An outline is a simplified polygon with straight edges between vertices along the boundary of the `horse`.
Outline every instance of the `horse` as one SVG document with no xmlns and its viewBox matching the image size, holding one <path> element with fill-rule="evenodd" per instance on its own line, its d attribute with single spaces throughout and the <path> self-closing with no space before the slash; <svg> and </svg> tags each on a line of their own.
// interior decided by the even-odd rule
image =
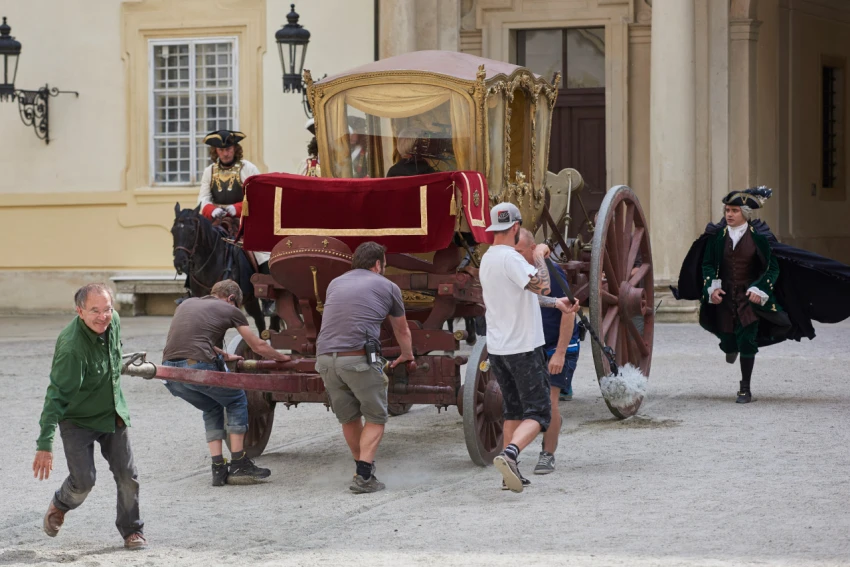
<svg viewBox="0 0 850 567">
<path fill-rule="evenodd" d="M 175 218 L 171 231 L 173 238 L 173 264 L 178 274 L 187 274 L 191 296 L 200 297 L 208 294 L 214 284 L 225 279 L 233 279 L 243 291 L 243 305 L 246 312 L 254 319 L 257 329 L 261 334 L 266 328 L 266 321 L 259 300 L 255 297 L 250 277 L 256 271 L 244 250 L 230 243 L 224 241 L 222 232 L 214 226 L 212 222 L 200 214 L 200 205 L 193 209 L 181 209 L 178 202 L 175 206 Z M 280 318 L 273 313 L 270 323 L 271 330 L 280 331 Z"/>
</svg>

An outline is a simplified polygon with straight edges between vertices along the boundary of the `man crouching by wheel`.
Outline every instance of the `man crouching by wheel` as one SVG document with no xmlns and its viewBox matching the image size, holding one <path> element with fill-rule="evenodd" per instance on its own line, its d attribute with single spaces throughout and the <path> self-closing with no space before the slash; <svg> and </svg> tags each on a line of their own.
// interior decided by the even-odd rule
<svg viewBox="0 0 850 567">
<path fill-rule="evenodd" d="M 546 245 L 537 245 L 533 252 L 534 265 L 529 264 L 515 248 L 519 241 L 522 220 L 519 209 L 511 203 L 502 203 L 491 208 L 491 226 L 485 230 L 494 233 L 494 243 L 483 256 L 479 272 L 486 309 L 487 343 L 490 365 L 503 395 L 504 438 L 505 449 L 494 459 L 494 464 L 503 476 L 503 486 L 514 492 L 521 492 L 530 482 L 521 475 L 518 468 L 518 455 L 541 431 L 546 433 L 551 417 L 550 386 L 543 347 L 545 343 L 540 307 L 556 308 L 565 313 L 573 313 L 579 309 L 578 302 L 571 304 L 568 299 L 547 297 L 550 290 L 550 278 L 545 261 L 550 252 Z"/>
<path fill-rule="evenodd" d="M 266 358 L 283 362 L 289 361 L 290 357 L 278 352 L 251 331 L 246 317 L 239 307 L 242 301 L 242 293 L 238 284 L 232 280 L 224 280 L 214 285 L 209 296 L 187 299 L 178 306 L 170 326 L 163 354 L 163 366 L 214 371 L 227 371 L 224 361 L 237 360 L 242 357 L 226 354 L 221 350 L 226 331 L 234 326 L 252 351 Z M 270 471 L 256 466 L 244 451 L 244 438 L 248 428 L 248 407 L 247 396 L 243 390 L 170 381 L 164 381 L 166 388 L 175 396 L 183 399 L 203 412 L 206 437 L 212 461 L 212 486 L 228 484 L 253 484 L 270 476 Z M 225 409 L 227 421 L 226 430 L 229 435 L 231 455 L 230 467 L 223 457 L 222 441 L 225 436 Z"/>
<path fill-rule="evenodd" d="M 321 375 L 333 409 L 356 464 L 356 473 L 349 489 L 355 493 L 370 493 L 385 489 L 385 485 L 376 478 L 374 460 L 388 417 L 387 378 L 382 369 L 384 361 L 380 356 L 380 326 L 388 315 L 402 354 L 390 364 L 391 368 L 413 359 L 411 334 L 406 319 L 401 291 L 397 285 L 384 277 L 386 261 L 384 246 L 374 242 L 363 242 L 354 252 L 350 271 L 334 279 L 328 286 L 321 326 L 316 348 L 317 355 L 316 370 Z"/>
</svg>

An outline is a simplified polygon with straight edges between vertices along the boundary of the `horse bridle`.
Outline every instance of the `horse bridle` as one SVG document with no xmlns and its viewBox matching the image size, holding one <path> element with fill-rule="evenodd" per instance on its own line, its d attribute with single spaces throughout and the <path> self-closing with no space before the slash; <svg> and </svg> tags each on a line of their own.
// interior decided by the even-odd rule
<svg viewBox="0 0 850 567">
<path fill-rule="evenodd" d="M 215 243 L 207 259 L 201 267 L 196 270 L 193 269 L 193 260 L 197 247 L 200 234 L 200 219 L 196 216 L 191 219 L 194 225 L 195 235 L 194 241 L 191 249 L 181 246 L 173 246 L 173 257 L 177 250 L 185 251 L 189 257 L 189 268 L 188 272 L 191 279 L 196 283 L 207 290 L 212 290 L 211 286 L 208 286 L 195 277 L 195 272 L 201 272 L 214 256 L 214 253 L 217 248 L 220 238 L 214 238 Z"/>
</svg>

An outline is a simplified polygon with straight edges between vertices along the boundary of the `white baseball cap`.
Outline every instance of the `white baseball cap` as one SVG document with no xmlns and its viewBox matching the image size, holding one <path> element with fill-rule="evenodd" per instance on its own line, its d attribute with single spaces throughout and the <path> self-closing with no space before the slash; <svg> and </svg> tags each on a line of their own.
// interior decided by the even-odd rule
<svg viewBox="0 0 850 567">
<path fill-rule="evenodd" d="M 513 226 L 516 222 L 523 223 L 519 209 L 512 203 L 506 202 L 497 205 L 492 208 L 490 212 L 491 220 L 491 225 L 485 230 L 489 232 L 499 232 L 507 230 Z"/>
</svg>

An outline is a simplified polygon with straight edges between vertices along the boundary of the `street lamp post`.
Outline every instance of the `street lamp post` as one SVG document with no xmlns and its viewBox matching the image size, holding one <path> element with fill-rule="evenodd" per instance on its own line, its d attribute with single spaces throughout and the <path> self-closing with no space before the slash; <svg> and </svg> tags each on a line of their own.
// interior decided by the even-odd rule
<svg viewBox="0 0 850 567">
<path fill-rule="evenodd" d="M 22 44 L 10 35 L 11 28 L 7 23 L 7 18 L 3 17 L 0 27 L 0 62 L 2 62 L 0 90 L 0 102 L 17 100 L 19 107 L 19 113 L 24 125 L 33 126 L 36 136 L 49 144 L 49 98 L 64 93 L 73 94 L 78 97 L 79 93 L 75 91 L 61 91 L 56 87 L 51 88 L 48 84 L 36 90 L 15 89 L 15 81 Z"/>
<path fill-rule="evenodd" d="M 283 74 L 283 93 L 301 93 L 304 110 L 308 117 L 312 117 L 306 94 L 306 86 L 302 78 L 302 73 L 305 61 L 306 53 L 310 38 L 310 32 L 298 23 L 299 15 L 295 11 L 295 5 L 291 3 L 291 10 L 287 17 L 287 23 L 275 33 L 275 39 L 277 43 Z"/>
</svg>

